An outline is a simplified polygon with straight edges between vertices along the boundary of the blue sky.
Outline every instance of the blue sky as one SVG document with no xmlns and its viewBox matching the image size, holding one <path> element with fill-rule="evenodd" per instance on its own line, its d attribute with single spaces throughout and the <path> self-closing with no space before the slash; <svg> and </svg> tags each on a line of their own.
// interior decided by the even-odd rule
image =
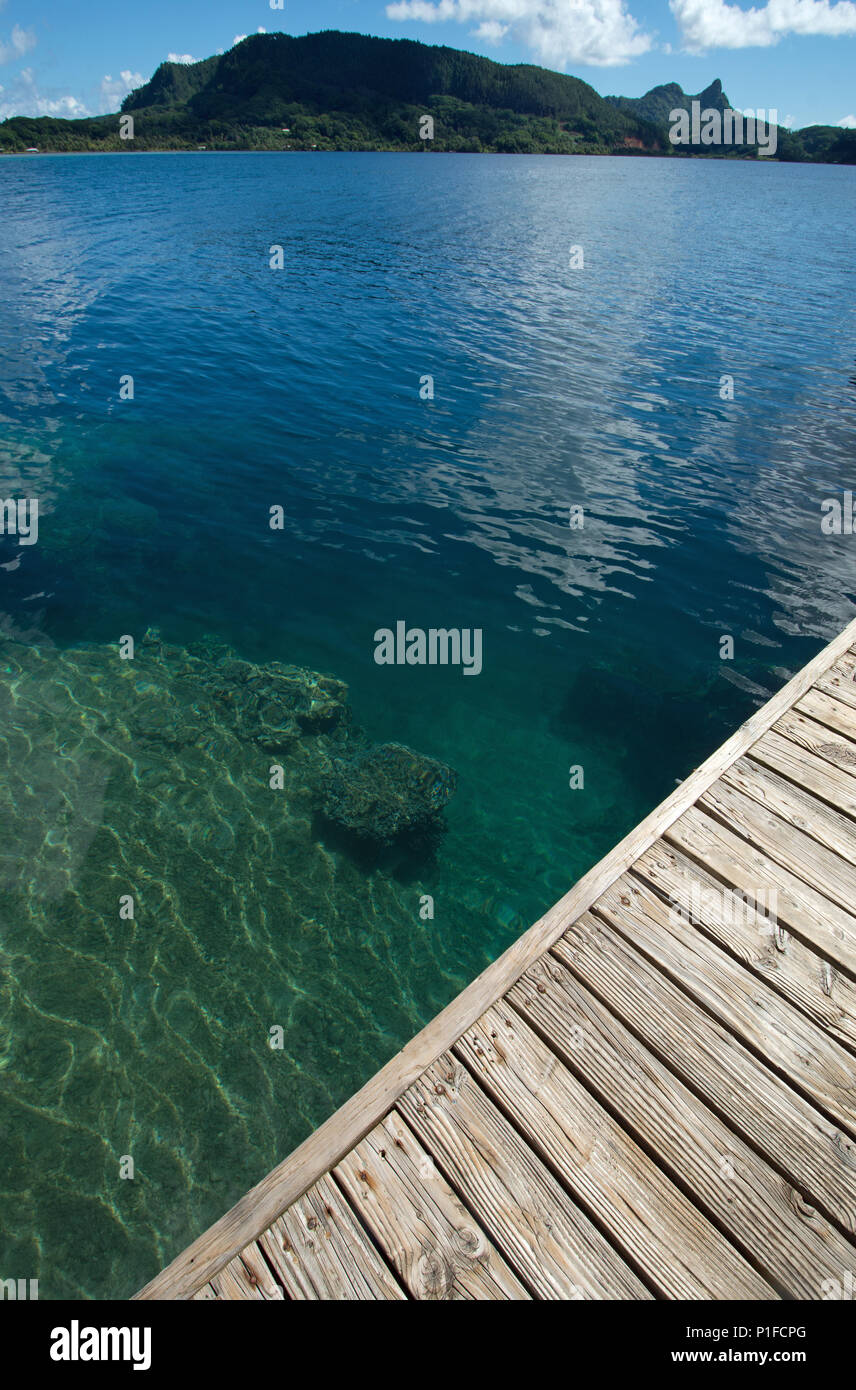
<svg viewBox="0 0 856 1390">
<path fill-rule="evenodd" d="M 230 47 L 241 36 L 262 30 L 300 34 L 328 28 L 447 44 L 507 62 L 533 62 L 580 76 L 603 94 L 640 95 L 656 84 L 674 80 L 694 93 L 719 76 L 734 106 L 777 110 L 779 121 L 798 127 L 815 122 L 856 126 L 856 3 L 852 0 L 761 0 L 751 9 L 721 0 L 393 0 L 283 0 L 283 8 L 273 8 L 274 0 L 42 0 L 0 0 L 0 119 L 13 114 L 85 115 L 117 110 L 124 93 L 147 79 L 162 60 L 197 60 Z"/>
</svg>

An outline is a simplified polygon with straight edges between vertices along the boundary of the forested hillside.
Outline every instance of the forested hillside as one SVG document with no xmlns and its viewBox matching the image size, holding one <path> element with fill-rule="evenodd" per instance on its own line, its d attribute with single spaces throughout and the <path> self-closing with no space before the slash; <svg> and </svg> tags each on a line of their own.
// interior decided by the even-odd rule
<svg viewBox="0 0 856 1390">
<path fill-rule="evenodd" d="M 678 158 L 689 153 L 669 145 L 668 110 L 693 101 L 675 84 L 654 89 L 642 98 L 603 97 L 578 78 L 529 65 L 507 65 L 446 47 L 329 31 L 297 38 L 282 34 L 251 35 L 226 53 L 190 65 L 162 63 L 148 82 L 125 98 L 121 113 L 133 117 L 133 139 L 121 139 L 119 114 L 72 120 L 15 116 L 0 124 L 0 151 L 21 152 L 33 146 L 42 151 L 210 149 L 454 151 L 471 152 L 667 154 Z M 781 132 L 780 158 L 856 161 L 856 133 L 816 126 L 803 137 Z M 699 97 L 722 109 L 727 103 L 718 80 Z M 421 139 L 426 114 L 433 119 L 433 138 Z M 726 155 L 734 152 L 693 149 L 693 153 Z"/>
</svg>

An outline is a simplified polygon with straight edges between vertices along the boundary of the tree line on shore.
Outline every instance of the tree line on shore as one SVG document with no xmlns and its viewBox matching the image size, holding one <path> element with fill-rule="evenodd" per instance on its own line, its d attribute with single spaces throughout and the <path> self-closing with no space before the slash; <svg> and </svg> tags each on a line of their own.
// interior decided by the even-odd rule
<svg viewBox="0 0 856 1390">
<path fill-rule="evenodd" d="M 148 82 L 127 96 L 119 113 L 78 119 L 14 116 L 0 123 L 0 153 L 21 153 L 36 147 L 40 152 L 191 150 L 404 151 L 482 153 L 668 155 L 731 158 L 757 156 L 754 147 L 676 146 L 669 141 L 668 111 L 694 102 L 723 111 L 729 104 L 718 80 L 697 96 L 686 95 L 676 83 L 653 89 L 642 98 L 602 97 L 581 79 L 526 64 L 507 65 L 451 48 L 330 31 L 296 38 L 281 34 L 252 35 L 224 54 L 193 64 L 162 63 Z M 856 163 L 856 131 L 825 125 L 794 132 L 779 128 L 774 158 L 793 162 Z M 121 116 L 133 118 L 133 138 L 122 138 L 131 126 Z"/>
</svg>

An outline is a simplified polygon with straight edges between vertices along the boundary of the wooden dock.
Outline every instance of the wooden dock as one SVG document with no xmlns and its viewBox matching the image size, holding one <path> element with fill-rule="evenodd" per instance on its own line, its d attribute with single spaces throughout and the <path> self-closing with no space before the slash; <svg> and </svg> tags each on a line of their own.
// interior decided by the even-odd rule
<svg viewBox="0 0 856 1390">
<path fill-rule="evenodd" d="M 856 621 L 745 724 L 329 1120 L 136 1296 L 148 1299 L 816 1299 L 852 1296 L 856 1221 Z"/>
</svg>

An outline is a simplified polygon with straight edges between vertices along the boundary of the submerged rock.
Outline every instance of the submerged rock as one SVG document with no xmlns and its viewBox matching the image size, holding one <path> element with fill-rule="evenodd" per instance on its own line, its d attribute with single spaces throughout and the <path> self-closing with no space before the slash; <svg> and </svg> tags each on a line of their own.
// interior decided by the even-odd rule
<svg viewBox="0 0 856 1390">
<path fill-rule="evenodd" d="M 5 1170 L 0 1192 L 0 1226 L 14 1244 L 27 1222 L 45 1236 L 38 1247 L 59 1296 L 81 1297 L 85 1272 L 67 1232 L 88 1231 L 92 1260 L 140 1268 L 135 1284 L 161 1260 L 152 1237 L 162 1214 L 145 1194 L 192 1193 L 199 1210 L 221 1210 L 224 1192 L 251 1166 L 271 1167 L 283 1142 L 281 1117 L 334 1109 L 342 1090 L 356 1090 L 369 1057 L 414 1034 L 435 980 L 450 988 L 440 949 L 427 931 L 414 931 L 414 906 L 430 889 L 409 858 L 407 880 L 349 844 L 336 854 L 317 835 L 318 787 L 334 761 L 369 752 L 370 742 L 347 713 L 343 683 L 301 668 L 248 662 L 220 643 L 168 644 L 149 631 L 138 639 L 133 659 L 120 660 L 116 643 L 59 648 L 47 640 L 0 638 L 0 1122 L 24 1116 L 14 1135 L 0 1135 Z M 104 1154 L 133 1152 L 147 1179 L 124 1203 Z M 269 754 L 259 742 L 289 729 L 299 733 L 282 756 Z M 269 1026 L 282 1022 L 284 1052 L 266 1047 Z M 271 786 L 270 764 L 282 764 L 283 787 Z M 203 1153 L 199 1133 L 217 1134 L 217 1143 Z"/>
<path fill-rule="evenodd" d="M 198 728 L 227 721 L 239 739 L 251 741 L 270 752 L 287 751 L 302 735 L 329 732 L 350 720 L 347 685 L 341 680 L 300 667 L 287 665 L 274 661 L 262 666 L 239 658 L 228 645 L 208 637 L 191 643 L 184 649 L 164 644 L 155 630 L 148 631 L 140 655 L 164 666 L 173 690 L 181 681 L 193 681 L 193 715 Z"/>
<path fill-rule="evenodd" d="M 345 718 L 348 712 L 347 702 L 348 686 L 336 678 L 297 667 L 285 667 L 274 663 L 265 668 L 268 694 L 289 709 L 302 729 L 308 732 L 329 731 Z"/>
<path fill-rule="evenodd" d="M 278 662 L 256 663 L 243 659 L 227 644 L 208 638 L 182 645 L 167 643 L 151 628 L 139 640 L 132 660 L 119 660 L 115 646 L 84 645 L 63 650 L 2 641 L 4 678 L 0 685 L 0 886 L 28 892 L 32 861 L 39 860 L 39 891 L 54 901 L 70 890 L 73 873 L 101 818 L 118 825 L 145 803 L 149 821 L 161 817 L 171 839 L 206 858 L 212 846 L 236 836 L 268 838 L 286 827 L 290 836 L 318 839 L 317 813 L 373 851 L 401 841 L 408 854 L 433 849 L 443 829 L 442 812 L 456 787 L 456 774 L 444 764 L 396 743 L 373 746 L 350 712 L 347 685 L 334 677 Z M 35 848 L 25 848 L 14 824 L 30 817 L 36 830 Z M 283 765 L 281 796 L 268 785 L 271 762 Z M 32 748 L 42 744 L 39 776 Z M 110 808 L 122 787 L 120 812 Z"/>
<path fill-rule="evenodd" d="M 324 783 L 323 813 L 332 823 L 362 838 L 386 847 L 404 835 L 439 829 L 443 809 L 457 787 L 457 774 L 445 764 L 398 744 L 390 743 L 378 746 L 349 759 L 334 759 Z"/>
</svg>

